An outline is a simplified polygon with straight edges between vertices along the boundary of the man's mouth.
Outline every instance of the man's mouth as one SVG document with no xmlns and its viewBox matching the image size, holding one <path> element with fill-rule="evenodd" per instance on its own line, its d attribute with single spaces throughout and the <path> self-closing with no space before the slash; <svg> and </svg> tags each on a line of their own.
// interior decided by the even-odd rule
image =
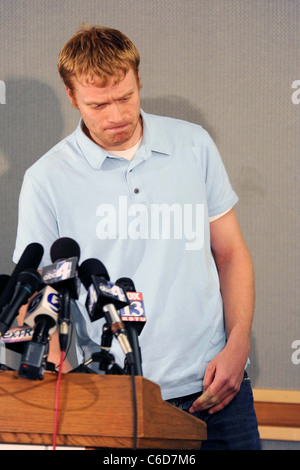
<svg viewBox="0 0 300 470">
<path fill-rule="evenodd" d="M 108 131 L 121 131 L 126 129 L 129 125 L 128 123 L 124 124 L 123 124 L 107 128 Z"/>
</svg>

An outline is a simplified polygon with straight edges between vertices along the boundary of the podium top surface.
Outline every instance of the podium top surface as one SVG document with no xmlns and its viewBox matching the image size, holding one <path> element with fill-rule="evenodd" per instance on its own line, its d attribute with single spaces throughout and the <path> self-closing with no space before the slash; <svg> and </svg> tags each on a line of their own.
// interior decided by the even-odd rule
<svg viewBox="0 0 300 470">
<path fill-rule="evenodd" d="M 57 444 L 67 446 L 132 448 L 134 431 L 132 385 L 130 376 L 69 373 L 61 376 L 59 407 L 59 421 L 57 439 Z M 0 435 L 2 442 L 43 444 L 50 445 L 52 440 L 57 379 L 57 373 L 45 373 L 42 381 L 32 381 L 19 377 L 16 371 L 0 371 Z M 135 376 L 135 383 L 137 418 L 137 448 L 200 449 L 202 440 L 206 438 L 206 424 L 200 420 L 162 400 L 159 386 L 141 376 Z"/>
</svg>

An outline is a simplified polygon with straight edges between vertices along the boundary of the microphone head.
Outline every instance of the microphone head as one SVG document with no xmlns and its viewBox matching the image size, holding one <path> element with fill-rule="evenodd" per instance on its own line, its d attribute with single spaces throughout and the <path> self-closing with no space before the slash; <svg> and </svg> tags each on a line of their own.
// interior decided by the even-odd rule
<svg viewBox="0 0 300 470">
<path fill-rule="evenodd" d="M 74 240 L 70 238 L 66 237 L 63 237 L 56 240 L 51 247 L 50 252 L 51 259 L 53 263 L 59 260 L 69 258 L 75 257 L 80 258 L 80 248 L 77 242 Z"/>
<path fill-rule="evenodd" d="M 67 237 L 63 237 L 56 240 L 51 247 L 50 252 L 51 259 L 53 264 L 49 266 L 44 267 L 42 271 L 42 277 L 45 284 L 50 284 L 59 290 L 63 289 L 69 291 L 71 298 L 78 300 L 80 288 L 80 282 L 78 276 L 78 262 L 80 255 L 80 247 L 76 241 Z"/>
<path fill-rule="evenodd" d="M 34 242 L 26 247 L 15 268 L 12 274 L 12 276 L 16 275 L 25 269 L 30 268 L 37 269 L 42 259 L 44 253 L 44 249 L 42 245 L 38 243 Z"/>
<path fill-rule="evenodd" d="M 80 266 L 78 270 L 79 278 L 87 291 L 92 283 L 92 276 L 103 277 L 109 282 L 110 278 L 106 269 L 102 262 L 100 260 L 93 258 L 89 258 L 83 262 Z"/>
<path fill-rule="evenodd" d="M 121 277 L 123 278 L 119 278 L 115 283 L 117 285 L 123 288 L 124 291 L 129 292 L 134 292 L 136 291 L 135 286 L 132 280 L 132 279 L 125 277 Z"/>
<path fill-rule="evenodd" d="M 38 243 L 34 242 L 26 247 L 17 264 L 14 269 L 12 274 L 9 279 L 6 286 L 3 290 L 0 296 L 0 309 L 10 301 L 13 295 L 16 283 L 16 280 L 19 273 L 30 268 L 37 269 L 42 259 L 44 253 L 44 249 L 42 245 Z"/>
</svg>

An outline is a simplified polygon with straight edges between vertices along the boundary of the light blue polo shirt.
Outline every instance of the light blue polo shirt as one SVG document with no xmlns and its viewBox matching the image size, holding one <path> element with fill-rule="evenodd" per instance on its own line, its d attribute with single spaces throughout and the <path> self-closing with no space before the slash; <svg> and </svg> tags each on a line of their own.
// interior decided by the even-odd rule
<svg viewBox="0 0 300 470">
<path fill-rule="evenodd" d="M 234 206 L 238 199 L 231 185 L 217 148 L 207 132 L 200 126 L 183 121 L 147 114 L 141 111 L 143 122 L 143 140 L 132 161 L 110 155 L 87 137 L 82 130 L 81 121 L 74 132 L 59 143 L 26 171 L 20 196 L 17 240 L 13 259 L 16 263 L 27 245 L 33 241 L 41 243 L 46 251 L 41 265 L 51 264 L 50 249 L 54 241 L 61 237 L 70 237 L 77 241 L 81 250 L 80 263 L 89 258 L 96 258 L 104 263 L 113 282 L 122 277 L 131 277 L 137 290 L 143 294 L 147 322 L 139 338 L 142 355 L 143 375 L 159 385 L 164 399 L 190 394 L 201 390 L 206 365 L 225 345 L 224 319 L 217 272 L 210 246 L 209 218 L 222 213 Z M 91 323 L 84 306 L 86 293 L 83 287 L 78 309 L 74 310 L 78 343 L 79 361 L 88 359 L 92 352 L 99 351 L 103 319 Z M 114 339 L 112 350 L 117 362 L 123 367 L 124 357 L 118 342 Z"/>
</svg>

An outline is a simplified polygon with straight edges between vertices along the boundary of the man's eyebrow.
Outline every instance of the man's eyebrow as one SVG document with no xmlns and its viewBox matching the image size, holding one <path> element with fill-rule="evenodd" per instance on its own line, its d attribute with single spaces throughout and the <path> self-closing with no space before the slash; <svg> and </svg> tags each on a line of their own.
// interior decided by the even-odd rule
<svg viewBox="0 0 300 470">
<path fill-rule="evenodd" d="M 134 90 L 132 89 L 128 91 L 127 91 L 121 95 L 120 95 L 117 97 L 116 98 L 117 101 L 121 99 L 125 98 L 133 94 Z"/>
<path fill-rule="evenodd" d="M 84 104 L 89 105 L 103 105 L 107 103 L 107 100 L 100 101 L 98 100 L 88 100 L 84 102 L 86 103 Z M 134 93 L 134 90 L 132 89 L 128 91 L 127 91 L 121 95 L 120 95 L 114 99 L 117 101 L 121 99 L 123 99 L 130 96 Z"/>
</svg>

